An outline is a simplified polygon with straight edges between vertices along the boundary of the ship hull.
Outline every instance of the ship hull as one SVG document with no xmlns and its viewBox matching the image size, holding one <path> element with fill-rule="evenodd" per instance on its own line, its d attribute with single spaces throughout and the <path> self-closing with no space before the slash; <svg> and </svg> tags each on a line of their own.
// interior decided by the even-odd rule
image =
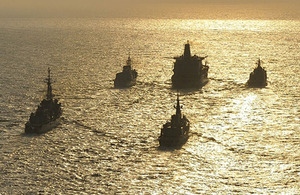
<svg viewBox="0 0 300 195">
<path fill-rule="evenodd" d="M 172 87 L 175 88 L 200 88 L 206 85 L 209 81 L 209 79 L 205 77 L 195 78 L 185 77 L 175 78 L 173 75 L 172 80 Z"/>
<path fill-rule="evenodd" d="M 135 85 L 136 84 L 136 80 L 135 79 L 130 81 L 119 80 L 115 80 L 114 83 L 114 88 L 128 88 Z"/>
<path fill-rule="evenodd" d="M 179 147 L 185 144 L 187 141 L 189 137 L 188 135 L 183 135 L 181 136 L 163 136 L 159 137 L 159 142 L 160 146 L 165 147 Z"/>
<path fill-rule="evenodd" d="M 25 133 L 28 134 L 40 134 L 45 133 L 53 129 L 59 125 L 61 121 L 61 120 L 59 117 L 58 119 L 51 121 L 47 123 L 41 124 L 35 124 L 28 122 L 25 124 Z"/>
<path fill-rule="evenodd" d="M 254 74 L 253 71 L 250 75 L 249 79 L 246 84 L 248 87 L 257 88 L 262 88 L 266 86 L 267 86 L 267 80 L 266 73 L 263 73 L 265 72 Z"/>
<path fill-rule="evenodd" d="M 127 88 L 135 85 L 136 83 L 137 74 L 135 70 L 131 70 L 126 72 L 117 73 L 116 78 L 114 81 L 114 87 L 117 88 Z"/>
<path fill-rule="evenodd" d="M 248 80 L 246 84 L 248 87 L 255 88 L 262 88 L 267 86 L 267 82 L 264 80 Z"/>
<path fill-rule="evenodd" d="M 198 68 L 188 68 L 189 67 L 185 65 L 187 64 L 182 63 L 181 66 L 182 66 L 181 69 L 177 70 L 178 68 L 176 70 L 176 72 L 174 68 L 174 74 L 171 79 L 173 88 L 200 88 L 204 86 L 208 83 L 209 79 L 208 78 L 208 71 L 209 67 L 207 66 L 203 66 L 201 71 L 197 72 L 198 70 Z M 196 62 L 198 62 L 197 61 L 192 64 L 196 64 L 198 66 Z M 179 64 L 181 63 L 177 63 L 177 67 Z M 187 68 L 183 68 L 184 67 L 185 67 Z"/>
<path fill-rule="evenodd" d="M 164 128 L 161 129 L 161 134 L 159 138 L 158 138 L 160 146 L 167 147 L 180 147 L 185 144 L 189 137 L 189 123 L 186 125 L 179 127 L 171 128 L 173 127 L 167 126 L 171 124 L 170 123 L 166 123 Z M 182 122 L 184 123 L 183 120 Z"/>
</svg>

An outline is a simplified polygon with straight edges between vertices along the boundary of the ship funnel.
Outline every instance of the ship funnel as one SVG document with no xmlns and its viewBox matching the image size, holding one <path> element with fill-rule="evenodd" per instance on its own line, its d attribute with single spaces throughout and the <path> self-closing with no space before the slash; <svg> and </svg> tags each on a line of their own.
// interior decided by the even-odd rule
<svg viewBox="0 0 300 195">
<path fill-rule="evenodd" d="M 186 45 L 185 43 L 184 56 L 184 58 L 190 58 L 191 57 L 190 46 L 189 42 L 188 40 Z"/>
</svg>

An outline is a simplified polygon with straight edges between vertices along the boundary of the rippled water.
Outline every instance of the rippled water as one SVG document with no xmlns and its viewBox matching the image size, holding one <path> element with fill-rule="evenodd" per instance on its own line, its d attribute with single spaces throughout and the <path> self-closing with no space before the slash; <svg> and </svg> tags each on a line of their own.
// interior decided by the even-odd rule
<svg viewBox="0 0 300 195">
<path fill-rule="evenodd" d="M 165 20 L 143 19 L 0 19 L 0 136 L 0 149 L 1 153 L 0 168 L 0 193 L 6 194 L 41 193 L 50 193 L 75 194 L 80 192 L 93 193 L 149 193 L 153 194 L 176 193 L 180 194 L 213 193 L 227 194 L 256 193 L 277 193 L 300 194 L 299 105 L 299 65 L 300 21 L 232 20 Z M 192 54 L 207 55 L 210 66 L 209 74 L 210 82 L 201 90 L 185 90 L 180 92 L 184 114 L 191 120 L 191 136 L 186 144 L 179 150 L 159 150 L 157 141 L 162 125 L 175 112 L 174 107 L 177 92 L 171 89 L 171 81 L 173 57 L 183 54 L 183 45 L 188 39 L 191 43 Z M 47 66 L 52 69 L 55 93 L 62 103 L 64 111 L 62 124 L 46 134 L 31 136 L 24 135 L 24 125 L 43 97 L 46 87 L 42 81 L 47 75 Z M 137 85 L 129 89 L 112 89 L 115 74 L 121 70 L 127 58 L 128 52 L 131 53 L 134 68 L 139 72 Z M 248 89 L 244 85 L 254 67 L 258 56 L 262 59 L 268 74 L 269 85 L 263 89 Z"/>
</svg>

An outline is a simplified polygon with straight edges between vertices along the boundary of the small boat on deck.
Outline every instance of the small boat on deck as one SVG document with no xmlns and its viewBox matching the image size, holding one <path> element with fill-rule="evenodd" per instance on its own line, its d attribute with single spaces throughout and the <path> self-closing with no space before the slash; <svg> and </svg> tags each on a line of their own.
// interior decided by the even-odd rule
<svg viewBox="0 0 300 195">
<path fill-rule="evenodd" d="M 42 100 L 35 113 L 31 113 L 29 120 L 25 125 L 25 133 L 28 134 L 33 134 L 31 133 L 39 134 L 44 133 L 52 129 L 58 125 L 60 121 L 60 117 L 62 114 L 61 103 L 58 103 L 58 99 L 54 99 L 54 96 L 52 92 L 51 79 L 50 68 L 48 68 L 48 78 L 46 79 L 47 87 L 47 92 L 46 97 Z"/>
<path fill-rule="evenodd" d="M 117 88 L 125 88 L 130 87 L 136 84 L 136 79 L 138 74 L 137 73 L 135 69 L 132 69 L 131 63 L 132 63 L 130 56 L 129 56 L 126 62 L 126 64 L 127 65 L 123 66 L 123 71 L 119 73 L 116 74 L 116 77 L 114 81 L 114 87 Z"/>
<path fill-rule="evenodd" d="M 181 114 L 181 108 L 179 100 L 179 96 L 177 93 L 177 105 L 173 107 L 176 109 L 176 114 L 171 116 L 171 121 L 168 121 L 164 124 L 160 134 L 159 139 L 160 146 L 171 147 L 180 147 L 184 144 L 185 144 L 189 137 L 189 133 L 190 123 L 186 116 Z"/>
<path fill-rule="evenodd" d="M 262 62 L 260 59 L 258 59 L 257 66 L 250 74 L 249 79 L 246 84 L 247 84 L 248 87 L 261 88 L 267 86 L 267 74 L 265 69 L 261 66 Z"/>
</svg>

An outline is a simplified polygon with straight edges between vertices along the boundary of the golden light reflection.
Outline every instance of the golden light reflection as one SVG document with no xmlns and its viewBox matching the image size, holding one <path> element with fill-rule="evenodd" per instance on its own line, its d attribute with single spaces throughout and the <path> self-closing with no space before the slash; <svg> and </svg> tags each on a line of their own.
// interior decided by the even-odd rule
<svg viewBox="0 0 300 195">
<path fill-rule="evenodd" d="M 247 96 L 243 96 L 238 99 L 233 100 L 233 105 L 234 103 L 233 109 L 237 112 L 235 116 L 243 121 L 248 121 L 251 116 L 251 113 L 253 113 L 254 103 L 255 105 L 255 100 L 257 99 L 257 95 L 255 94 L 250 94 Z"/>
<path fill-rule="evenodd" d="M 255 31 L 259 31 L 264 30 L 264 31 L 268 30 L 273 27 L 271 22 L 266 20 L 262 21 L 248 20 L 214 20 L 213 24 L 210 20 L 199 20 L 193 19 L 195 20 L 180 20 L 176 21 L 176 28 L 189 30 L 190 29 L 195 29 L 199 30 L 203 29 L 220 30 L 224 30 L 233 31 L 231 30 L 242 31 L 248 30 Z"/>
</svg>

